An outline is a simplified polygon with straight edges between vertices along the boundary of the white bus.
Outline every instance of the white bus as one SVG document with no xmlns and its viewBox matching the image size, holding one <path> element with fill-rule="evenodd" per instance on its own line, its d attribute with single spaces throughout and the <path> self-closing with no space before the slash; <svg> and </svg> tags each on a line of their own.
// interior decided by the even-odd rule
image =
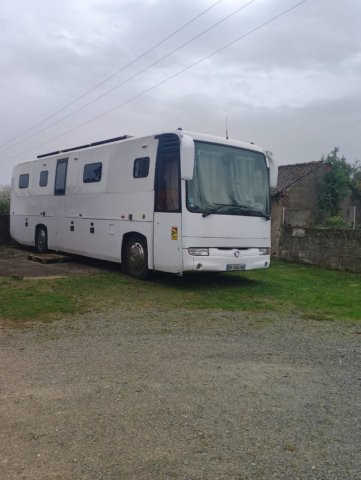
<svg viewBox="0 0 361 480">
<path fill-rule="evenodd" d="M 21 244 L 35 246 L 36 252 L 45 252 L 49 249 L 123 263 L 127 272 L 136 278 L 144 278 L 153 270 L 182 274 L 191 271 L 227 271 L 266 268 L 270 265 L 270 186 L 276 182 L 277 170 L 271 159 L 266 157 L 262 149 L 256 145 L 212 136 L 187 132 L 180 129 L 141 138 L 121 137 L 37 156 L 37 160 L 19 164 L 14 168 L 11 193 L 11 237 Z"/>
</svg>

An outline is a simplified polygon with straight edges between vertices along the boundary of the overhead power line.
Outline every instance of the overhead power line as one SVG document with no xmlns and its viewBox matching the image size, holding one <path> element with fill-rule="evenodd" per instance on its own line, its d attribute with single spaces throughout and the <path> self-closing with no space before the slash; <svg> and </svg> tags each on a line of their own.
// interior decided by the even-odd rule
<svg viewBox="0 0 361 480">
<path fill-rule="evenodd" d="M 0 148 L 1 148 L 11 143 L 44 123 L 91 93 L 118 75 L 132 65 L 183 30 L 204 15 L 224 0 L 218 0 L 212 4 L 173 32 L 162 39 L 150 48 L 138 56 L 98 83 L 57 110 L 48 116 L 19 134 L 11 138 L 2 144 L 0 144 Z"/>
<path fill-rule="evenodd" d="M 191 43 L 238 13 L 256 1 L 257 0 L 249 0 L 248 2 L 205 29 L 201 32 L 164 55 L 149 65 L 124 80 L 110 89 L 65 115 L 41 129 L 17 142 L 5 148 L 1 148 L 1 151 L 6 151 L 14 147 L 23 143 L 58 124 L 89 106 L 104 97 L 108 95 L 142 74 Z"/>
<path fill-rule="evenodd" d="M 116 105 L 102 113 L 75 127 L 66 131 L 59 135 L 19 153 L 6 158 L 5 161 L 15 158 L 56 140 L 65 136 L 91 123 L 116 110 L 160 86 L 181 74 L 200 64 L 222 51 L 242 40 L 246 38 L 297 8 L 309 0 L 301 0 L 262 23 L 236 38 L 215 50 L 209 54 L 192 63 L 144 90 L 139 93 Z"/>
</svg>

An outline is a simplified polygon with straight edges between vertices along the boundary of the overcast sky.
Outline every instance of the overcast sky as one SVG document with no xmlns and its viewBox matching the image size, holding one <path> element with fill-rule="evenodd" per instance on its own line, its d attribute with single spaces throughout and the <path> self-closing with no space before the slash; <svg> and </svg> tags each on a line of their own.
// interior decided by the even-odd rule
<svg viewBox="0 0 361 480">
<path fill-rule="evenodd" d="M 0 14 L 0 145 L 0 184 L 9 184 L 13 165 L 35 158 L 37 154 L 125 134 L 138 136 L 176 128 L 224 136 L 227 115 L 230 138 L 254 142 L 273 152 L 276 160 L 281 164 L 318 160 L 337 145 L 350 162 L 361 159 L 360 137 L 361 111 L 361 2 L 357 0 L 311 0 L 203 62 L 95 121 L 64 135 L 68 131 L 140 93 L 258 26 L 295 4 L 298 0 L 255 0 L 238 13 L 145 72 L 82 110 L 37 135 L 35 133 L 127 79 L 251 0 L 223 0 L 196 21 L 97 89 L 56 116 L 9 144 L 4 144 L 49 116 L 124 66 L 213 4 L 215 0 L 63 0 L 52 2 L 46 0 L 2 0 Z M 16 146 L 11 145 L 32 136 Z"/>
</svg>

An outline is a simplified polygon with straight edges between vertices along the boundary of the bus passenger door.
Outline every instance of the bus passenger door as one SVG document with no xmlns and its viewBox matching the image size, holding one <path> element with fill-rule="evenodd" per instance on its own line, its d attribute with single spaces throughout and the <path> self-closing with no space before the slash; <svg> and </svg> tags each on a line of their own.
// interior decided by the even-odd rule
<svg viewBox="0 0 361 480">
<path fill-rule="evenodd" d="M 155 270 L 173 273 L 182 273 L 182 255 L 181 232 L 181 213 L 171 213 L 155 212 L 154 217 L 154 239 L 153 243 L 154 249 L 154 266 Z"/>
<path fill-rule="evenodd" d="M 64 248 L 65 228 L 65 223 L 64 219 L 65 211 L 65 207 L 67 184 L 68 162 L 69 158 L 61 158 L 57 160 L 56 166 L 55 177 L 54 196 L 55 218 L 54 216 L 55 223 L 54 236 L 53 240 L 53 245 L 55 249 L 60 250 Z"/>
<path fill-rule="evenodd" d="M 171 134 L 159 136 L 159 142 L 156 166 L 155 187 L 154 235 L 153 244 L 154 267 L 156 270 L 173 273 L 182 273 L 182 234 L 181 230 L 182 226 L 180 176 L 179 139 L 177 135 Z"/>
</svg>

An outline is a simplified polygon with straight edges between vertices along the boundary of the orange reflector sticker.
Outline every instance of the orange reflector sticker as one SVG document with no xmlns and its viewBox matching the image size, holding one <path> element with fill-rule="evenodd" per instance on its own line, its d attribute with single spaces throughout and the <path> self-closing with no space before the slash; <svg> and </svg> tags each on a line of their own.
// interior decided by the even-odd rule
<svg viewBox="0 0 361 480">
<path fill-rule="evenodd" d="M 178 227 L 174 226 L 172 226 L 171 229 L 171 239 L 174 240 L 178 240 Z"/>
</svg>

